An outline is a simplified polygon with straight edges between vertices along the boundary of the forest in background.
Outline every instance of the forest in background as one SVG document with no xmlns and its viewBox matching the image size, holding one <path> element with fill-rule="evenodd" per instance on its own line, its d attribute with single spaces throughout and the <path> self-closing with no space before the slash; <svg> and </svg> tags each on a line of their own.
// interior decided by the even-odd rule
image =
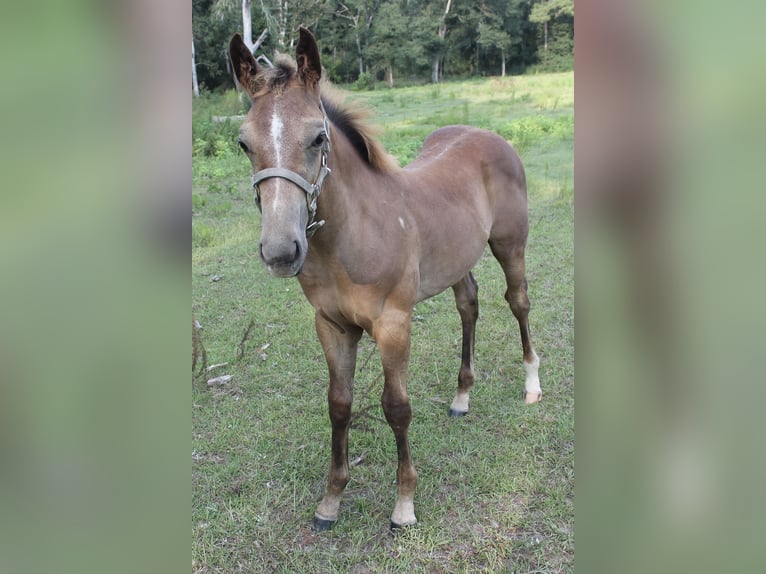
<svg viewBox="0 0 766 574">
<path fill-rule="evenodd" d="M 353 84 L 368 90 L 378 81 L 385 81 L 389 87 L 404 83 L 440 82 L 444 79 L 541 71 L 563 71 L 573 69 L 574 35 L 574 0 L 192 0 L 192 65 L 195 91 L 221 91 L 235 86 L 228 57 L 228 43 L 234 33 L 241 33 L 256 56 L 265 62 L 271 61 L 278 52 L 292 54 L 299 25 L 307 26 L 317 37 L 322 53 L 322 63 L 330 80 L 340 84 Z"/>
</svg>

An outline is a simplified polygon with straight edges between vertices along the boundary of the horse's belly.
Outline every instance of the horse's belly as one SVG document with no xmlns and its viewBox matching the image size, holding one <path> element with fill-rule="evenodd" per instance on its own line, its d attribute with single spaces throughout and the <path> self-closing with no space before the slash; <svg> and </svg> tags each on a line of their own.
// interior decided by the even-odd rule
<svg viewBox="0 0 766 574">
<path fill-rule="evenodd" d="M 486 242 L 486 238 L 483 242 L 476 241 L 470 246 L 462 245 L 460 249 L 448 249 L 429 254 L 421 260 L 420 269 L 420 280 L 417 301 L 421 301 L 444 291 L 457 283 L 470 272 L 483 253 Z"/>
</svg>

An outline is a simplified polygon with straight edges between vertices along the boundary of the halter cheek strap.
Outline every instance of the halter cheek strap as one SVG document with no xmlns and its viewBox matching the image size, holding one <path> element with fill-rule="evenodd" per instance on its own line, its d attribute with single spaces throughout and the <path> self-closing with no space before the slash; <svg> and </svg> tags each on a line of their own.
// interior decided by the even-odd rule
<svg viewBox="0 0 766 574">
<path fill-rule="evenodd" d="M 261 202 L 258 184 L 267 179 L 274 178 L 286 179 L 299 187 L 305 192 L 308 211 L 308 221 L 306 231 L 307 238 L 311 238 L 316 231 L 325 224 L 325 220 L 316 221 L 317 202 L 324 181 L 331 171 L 327 166 L 327 157 L 330 151 L 329 128 L 329 123 L 323 106 L 320 100 L 320 106 L 322 110 L 326 139 L 321 148 L 321 163 L 319 171 L 313 184 L 297 173 L 281 167 L 269 168 L 259 171 L 252 175 L 251 180 L 255 194 L 253 199 L 261 212 Z"/>
</svg>

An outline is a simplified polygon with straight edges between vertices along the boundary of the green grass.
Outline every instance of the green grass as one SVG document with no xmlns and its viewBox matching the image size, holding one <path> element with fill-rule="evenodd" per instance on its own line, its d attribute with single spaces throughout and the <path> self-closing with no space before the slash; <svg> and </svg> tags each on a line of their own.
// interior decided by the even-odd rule
<svg viewBox="0 0 766 574">
<path fill-rule="evenodd" d="M 480 286 L 481 317 L 477 328 L 476 379 L 469 416 L 454 420 L 445 415 L 455 391 L 460 349 L 460 323 L 450 291 L 416 306 L 409 387 L 414 416 L 409 437 L 419 478 L 416 496 L 417 527 L 392 537 L 387 526 L 395 497 L 396 451 L 379 403 L 383 379 L 376 349 L 368 337 L 361 340 L 349 458 L 364 457 L 352 470 L 337 526 L 330 532 L 315 536 L 308 525 L 324 491 L 329 460 L 330 430 L 326 404 L 326 365 L 313 329 L 313 314 L 296 281 L 271 279 L 256 256 L 260 225 L 249 184 L 249 164 L 233 145 L 198 146 L 193 169 L 193 313 L 200 322 L 209 364 L 229 362 L 208 375 L 233 374 L 229 384 L 209 388 L 201 378 L 194 381 L 192 396 L 192 563 L 194 572 L 571 572 L 574 553 L 574 506 L 573 133 L 573 75 L 566 73 L 461 82 L 388 91 L 354 92 L 350 97 L 368 100 L 384 130 L 383 141 L 403 165 L 413 158 L 430 130 L 449 123 L 460 122 L 493 129 L 516 144 L 527 169 L 530 211 L 530 232 L 527 261 L 533 339 L 541 359 L 542 403 L 528 408 L 521 400 L 524 378 L 517 325 L 502 295 L 505 288 L 500 267 L 487 251 L 474 270 Z M 195 119 L 219 114 L 208 101 L 195 110 Z"/>
</svg>

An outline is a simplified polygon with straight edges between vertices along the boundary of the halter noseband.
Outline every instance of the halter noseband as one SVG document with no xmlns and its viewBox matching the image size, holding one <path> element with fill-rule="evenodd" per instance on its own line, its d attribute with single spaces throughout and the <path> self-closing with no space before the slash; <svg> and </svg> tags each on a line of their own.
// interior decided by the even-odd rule
<svg viewBox="0 0 766 574">
<path fill-rule="evenodd" d="M 261 199 L 258 184 L 267 179 L 274 178 L 283 178 L 295 184 L 305 192 L 308 211 L 308 221 L 306 231 L 307 238 L 311 238 L 317 229 L 325 225 L 325 220 L 315 221 L 317 209 L 317 200 L 320 194 L 325 179 L 331 173 L 331 169 L 327 167 L 327 157 L 330 151 L 329 124 L 324 108 L 320 100 L 320 107 L 322 111 L 326 138 L 321 147 L 321 165 L 314 183 L 310 183 L 298 173 L 279 167 L 262 169 L 251 176 L 252 185 L 255 193 L 254 198 L 257 207 L 261 212 Z"/>
</svg>

